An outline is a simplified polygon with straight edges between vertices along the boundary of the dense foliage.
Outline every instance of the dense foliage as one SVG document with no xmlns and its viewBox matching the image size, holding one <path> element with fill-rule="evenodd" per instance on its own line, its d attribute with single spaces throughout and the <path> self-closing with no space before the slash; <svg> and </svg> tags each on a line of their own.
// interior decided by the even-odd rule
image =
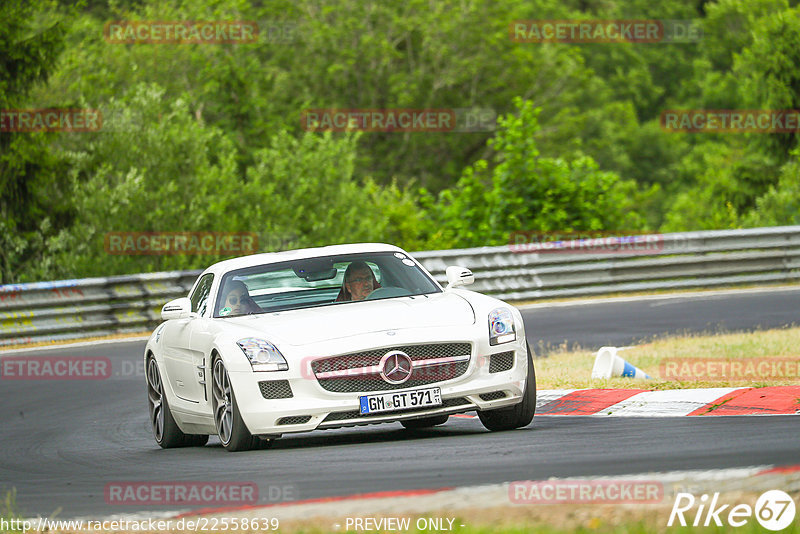
<svg viewBox="0 0 800 534">
<path fill-rule="evenodd" d="M 354 0 L 214 0 L 206 3 L 183 0 L 2 0 L 0 8 L 0 109 L 91 108 L 103 111 L 103 128 L 96 132 L 0 132 L 0 283 L 198 267 L 221 257 L 109 255 L 103 248 L 107 232 L 255 232 L 262 251 L 357 241 L 392 242 L 412 250 L 504 244 L 513 231 L 622 230 L 675 231 L 800 223 L 800 151 L 796 133 L 675 133 L 660 125 L 661 112 L 672 109 L 800 109 L 800 10 L 785 0 L 686 0 L 607 2 L 539 0 L 488 0 L 373 2 Z M 498 115 L 492 130 L 466 132 L 308 132 L 300 126 L 304 109 L 487 108 Z M 703 31 L 700 41 L 678 43 L 519 43 L 509 37 L 509 22 L 539 19 L 650 19 L 694 21 Z M 115 43 L 104 32 L 107 22 L 128 21 L 256 21 L 261 31 L 258 42 L 233 44 Z"/>
</svg>

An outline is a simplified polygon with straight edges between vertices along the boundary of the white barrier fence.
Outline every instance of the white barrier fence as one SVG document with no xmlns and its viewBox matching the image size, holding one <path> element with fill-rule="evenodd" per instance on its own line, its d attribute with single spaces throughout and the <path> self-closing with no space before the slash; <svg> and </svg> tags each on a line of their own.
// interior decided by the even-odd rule
<svg viewBox="0 0 800 534">
<path fill-rule="evenodd" d="M 546 298 L 584 296 L 637 291 L 714 287 L 727 285 L 785 283 L 800 279 L 800 226 L 664 234 L 624 238 L 597 247 L 597 242 L 575 241 L 552 243 L 540 246 L 523 243 L 497 247 L 418 252 L 413 255 L 443 284 L 445 268 L 449 265 L 463 265 L 474 272 L 476 281 L 471 289 L 512 301 Z M 160 321 L 160 308 L 168 300 L 187 295 L 199 271 L 169 272 L 0 286 L 0 346 L 130 332 L 140 332 L 151 328 Z"/>
</svg>

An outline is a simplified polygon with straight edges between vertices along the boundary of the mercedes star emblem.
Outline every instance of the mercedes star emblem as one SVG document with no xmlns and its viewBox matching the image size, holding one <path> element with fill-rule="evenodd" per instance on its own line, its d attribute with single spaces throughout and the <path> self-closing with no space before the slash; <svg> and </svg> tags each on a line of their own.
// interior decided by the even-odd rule
<svg viewBox="0 0 800 534">
<path fill-rule="evenodd" d="M 405 382 L 411 377 L 412 369 L 412 362 L 409 356 L 405 353 L 401 351 L 391 351 L 384 355 L 380 362 L 380 375 L 385 381 L 391 384 L 400 384 Z"/>
</svg>

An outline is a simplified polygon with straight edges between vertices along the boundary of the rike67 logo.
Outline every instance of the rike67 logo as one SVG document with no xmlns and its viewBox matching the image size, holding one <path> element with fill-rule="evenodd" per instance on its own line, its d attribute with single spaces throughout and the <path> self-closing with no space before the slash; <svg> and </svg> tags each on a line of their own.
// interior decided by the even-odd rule
<svg viewBox="0 0 800 534">
<path fill-rule="evenodd" d="M 704 494 L 698 499 L 690 493 L 678 493 L 667 523 L 668 527 L 674 526 L 676 520 L 678 525 L 687 526 L 687 517 L 692 521 L 691 526 L 709 526 L 713 524 L 720 527 L 727 525 L 738 527 L 745 525 L 754 516 L 757 521 L 763 528 L 774 531 L 782 530 L 789 526 L 795 518 L 796 506 L 791 496 L 780 490 L 771 490 L 760 495 L 753 508 L 747 504 L 738 504 L 734 506 L 719 503 L 719 493 L 714 493 L 710 501 L 708 495 Z"/>
</svg>

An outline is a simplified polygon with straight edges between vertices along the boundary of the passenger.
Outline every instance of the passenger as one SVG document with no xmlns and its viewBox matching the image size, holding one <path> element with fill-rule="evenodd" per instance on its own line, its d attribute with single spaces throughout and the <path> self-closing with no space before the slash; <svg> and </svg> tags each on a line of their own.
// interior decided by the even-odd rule
<svg viewBox="0 0 800 534">
<path fill-rule="evenodd" d="M 226 291 L 222 309 L 220 311 L 220 316 L 237 315 L 255 313 L 262 311 L 260 307 L 256 304 L 250 296 L 247 287 L 242 281 L 235 280 L 226 284 Z"/>
<path fill-rule="evenodd" d="M 343 285 L 335 301 L 337 302 L 348 301 L 358 301 L 363 300 L 376 289 L 382 287 L 377 281 L 371 268 L 363 261 L 355 261 L 350 263 L 345 272 L 344 276 Z"/>
</svg>

